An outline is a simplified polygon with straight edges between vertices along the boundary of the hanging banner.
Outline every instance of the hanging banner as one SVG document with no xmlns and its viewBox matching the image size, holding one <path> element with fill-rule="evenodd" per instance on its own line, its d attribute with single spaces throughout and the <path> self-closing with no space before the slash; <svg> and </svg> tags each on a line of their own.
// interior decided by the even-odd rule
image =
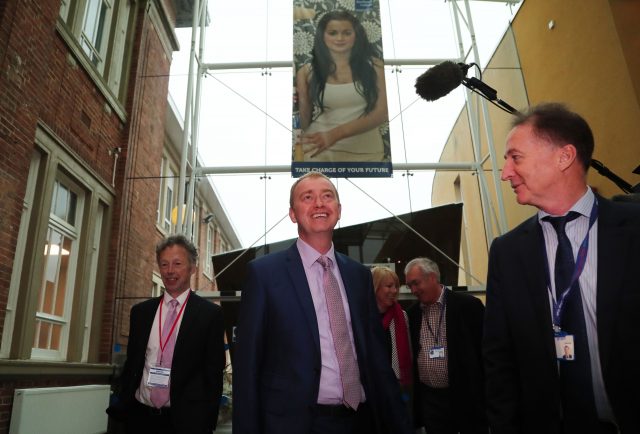
<svg viewBox="0 0 640 434">
<path fill-rule="evenodd" d="M 294 69 L 292 139 L 292 176 L 299 177 L 310 171 L 319 171 L 330 177 L 388 177 L 392 175 L 389 134 L 387 101 L 384 72 L 380 17 L 379 0 L 293 0 L 294 12 L 293 39 Z"/>
</svg>

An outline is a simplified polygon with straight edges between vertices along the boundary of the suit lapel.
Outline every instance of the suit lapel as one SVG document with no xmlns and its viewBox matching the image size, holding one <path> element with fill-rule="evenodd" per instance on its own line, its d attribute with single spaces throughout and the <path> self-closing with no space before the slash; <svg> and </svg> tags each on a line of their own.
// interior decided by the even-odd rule
<svg viewBox="0 0 640 434">
<path fill-rule="evenodd" d="M 176 357 L 179 360 L 182 349 L 189 337 L 194 335 L 191 332 L 199 308 L 196 294 L 192 292 L 187 299 L 183 313 L 183 317 L 181 322 L 174 349 L 173 364 L 175 364 Z"/>
<path fill-rule="evenodd" d="M 349 265 L 345 258 L 340 254 L 336 252 L 335 255 L 347 298 L 351 319 L 351 324 L 354 337 L 354 342 L 356 347 L 360 347 L 361 351 L 358 357 L 366 357 L 366 351 L 364 335 L 361 325 L 363 323 L 362 319 L 367 317 L 366 313 L 362 310 L 366 308 L 366 301 L 360 297 L 364 292 L 361 286 L 362 278 L 354 273 L 355 269 Z"/>
<path fill-rule="evenodd" d="M 549 291 L 547 287 L 545 275 L 545 256 L 543 252 L 544 242 L 542 231 L 536 214 L 523 225 L 523 230 L 520 234 L 520 240 L 515 243 L 517 247 L 517 261 L 521 262 L 524 273 L 521 280 L 526 287 L 529 298 L 532 305 L 537 323 L 531 330 L 540 330 L 542 340 L 548 343 L 546 347 L 550 357 L 555 357 L 552 322 L 551 317 L 551 308 L 549 300 Z M 516 270 L 521 269 L 516 266 Z"/>
<path fill-rule="evenodd" d="M 372 280 L 370 289 L 364 286 L 364 282 L 367 282 L 358 269 L 349 263 L 346 256 L 336 252 L 335 254 L 336 260 L 344 287 L 348 303 L 355 348 L 358 358 L 361 371 L 361 375 L 366 376 L 365 362 L 369 357 L 369 351 L 367 335 L 369 324 L 370 309 L 374 308 L 369 302 L 367 297 L 374 294 Z"/>
<path fill-rule="evenodd" d="M 625 275 L 623 258 L 629 255 L 630 242 L 621 229 L 623 221 L 617 213 L 613 210 L 610 202 L 598 196 L 599 211 L 598 222 L 597 288 L 596 300 L 597 310 L 597 323 L 599 350 L 603 371 L 607 369 L 611 346 L 611 337 L 613 333 L 620 291 L 622 287 L 621 277 Z"/>
<path fill-rule="evenodd" d="M 143 353 L 146 352 L 147 343 L 151 333 L 154 332 L 152 329 L 157 310 L 162 299 L 163 295 L 161 295 L 153 299 L 155 302 L 145 305 L 145 309 L 142 314 L 140 318 L 140 323 L 138 326 L 143 334 L 145 330 L 149 332 L 140 340 L 143 341 Z"/>
<path fill-rule="evenodd" d="M 293 290 L 297 297 L 307 322 L 309 329 L 314 340 L 315 346 L 319 355 L 320 347 L 320 343 L 317 319 L 309 286 L 302 261 L 295 243 L 286 251 L 286 267 L 293 285 Z"/>
</svg>

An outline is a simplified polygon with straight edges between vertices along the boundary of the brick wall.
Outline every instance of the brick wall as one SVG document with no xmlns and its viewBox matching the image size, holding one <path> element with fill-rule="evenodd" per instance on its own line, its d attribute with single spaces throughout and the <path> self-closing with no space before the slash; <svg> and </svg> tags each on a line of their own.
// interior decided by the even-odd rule
<svg viewBox="0 0 640 434">
<path fill-rule="evenodd" d="M 157 28 L 146 9 L 159 3 L 134 2 L 137 8 L 136 32 L 129 43 L 134 45 L 130 68 L 124 121 L 117 115 L 95 83 L 71 53 L 67 44 L 55 28 L 61 0 L 5 0 L 0 3 L 0 225 L 3 229 L 0 233 L 0 336 L 3 326 L 29 164 L 38 124 L 46 126 L 95 174 L 107 184 L 111 184 L 114 159 L 108 151 L 116 147 L 123 148 L 118 160 L 115 187 L 115 201 L 110 211 L 111 236 L 108 245 L 106 282 L 102 300 L 103 306 L 99 331 L 100 340 L 93 362 L 111 363 L 114 338 L 119 332 L 121 324 L 128 328 L 128 309 L 118 309 L 117 299 L 149 293 L 151 273 L 154 265 L 154 247 L 158 236 L 155 225 L 159 180 L 150 178 L 159 176 L 163 142 L 170 58 L 158 35 L 165 29 Z M 62 386 L 109 382 L 109 377 L 85 378 L 66 375 L 62 377 L 31 376 L 1 377 L 0 382 L 0 434 L 7 433 L 14 388 Z M 170 2 L 162 2 L 171 21 L 174 14 Z"/>
</svg>

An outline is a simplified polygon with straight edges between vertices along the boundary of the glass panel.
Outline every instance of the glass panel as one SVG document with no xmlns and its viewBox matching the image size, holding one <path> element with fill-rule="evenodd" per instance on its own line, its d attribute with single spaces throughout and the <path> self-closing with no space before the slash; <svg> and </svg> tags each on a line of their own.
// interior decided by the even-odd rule
<svg viewBox="0 0 640 434">
<path fill-rule="evenodd" d="M 70 191 L 69 192 L 69 201 L 67 211 L 67 218 L 66 220 L 70 225 L 75 226 L 76 215 L 77 201 L 77 196 L 74 192 Z"/>
<path fill-rule="evenodd" d="M 110 6 L 107 1 L 97 0 L 88 0 L 82 31 L 82 37 L 81 44 L 85 52 L 90 58 L 93 64 L 97 66 L 102 61 L 101 57 L 104 31 Z"/>
<path fill-rule="evenodd" d="M 77 195 L 72 191 L 60 182 L 56 182 L 54 186 L 52 213 L 56 216 L 72 225 L 75 225 L 77 202 Z"/>
<path fill-rule="evenodd" d="M 165 220 L 164 224 L 165 230 L 170 231 L 171 227 L 171 215 L 173 199 L 173 191 L 172 189 L 168 187 L 165 202 L 165 216 L 164 220 Z"/>
<path fill-rule="evenodd" d="M 36 320 L 36 330 L 38 331 L 36 334 L 36 341 L 33 347 L 43 349 L 48 349 L 49 345 L 49 338 L 52 324 L 41 320 Z"/>
<path fill-rule="evenodd" d="M 50 343 L 49 350 L 59 350 L 60 348 L 62 333 L 62 325 L 58 324 L 50 324 Z"/>
<path fill-rule="evenodd" d="M 62 236 L 60 233 L 50 229 L 49 234 L 47 254 L 44 259 L 45 267 L 44 279 L 43 286 L 41 290 L 39 312 L 44 313 L 52 314 L 55 301 L 56 291 L 55 287 L 58 274 L 58 269 L 61 255 L 60 255 L 62 240 Z"/>
<path fill-rule="evenodd" d="M 60 256 L 60 266 L 57 289 L 57 294 L 54 315 L 62 317 L 64 314 L 64 305 L 66 297 L 67 283 L 69 266 L 69 262 L 72 246 L 72 240 L 66 237 L 63 242 L 62 254 Z"/>
<path fill-rule="evenodd" d="M 62 336 L 62 325 L 53 323 L 40 319 L 36 320 L 36 331 L 34 339 L 34 348 L 49 350 L 59 350 Z"/>
<path fill-rule="evenodd" d="M 58 182 L 56 182 L 54 186 L 53 207 L 52 213 L 61 219 L 66 220 L 66 211 L 68 199 L 68 194 L 69 192 L 66 187 L 65 187 Z"/>
</svg>

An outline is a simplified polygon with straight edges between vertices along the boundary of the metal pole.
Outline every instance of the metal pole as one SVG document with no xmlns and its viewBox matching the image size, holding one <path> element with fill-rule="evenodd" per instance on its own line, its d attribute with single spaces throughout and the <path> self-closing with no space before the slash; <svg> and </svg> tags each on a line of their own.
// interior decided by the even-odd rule
<svg viewBox="0 0 640 434">
<path fill-rule="evenodd" d="M 490 207 L 486 182 L 479 159 L 481 158 L 481 146 L 477 112 L 472 103 L 473 92 L 465 88 L 465 96 L 467 112 L 474 153 L 476 171 L 478 178 L 483 214 L 483 221 L 485 229 L 485 235 L 488 248 L 493 237 L 493 232 L 491 224 L 489 220 L 489 211 Z M 454 18 L 459 48 L 461 56 L 464 55 L 464 48 L 462 45 L 462 39 L 457 5 L 452 0 L 451 5 Z M 475 40 L 472 36 L 472 44 L 475 44 Z"/>
<path fill-rule="evenodd" d="M 490 158 L 495 193 L 498 209 L 498 225 L 499 233 L 503 234 L 507 232 L 506 214 L 504 206 L 499 169 L 496 159 L 496 153 L 494 143 L 494 138 L 492 126 L 487 106 L 487 102 L 485 98 L 480 98 L 480 102 L 482 110 L 488 150 Z M 465 0 L 465 5 L 468 18 L 468 24 L 471 35 L 474 58 L 475 63 L 481 68 L 479 54 L 476 42 L 474 26 L 469 4 L 469 0 Z"/>
<path fill-rule="evenodd" d="M 200 0 L 194 0 L 192 19 L 192 29 L 188 79 L 185 114 L 182 139 L 181 161 L 179 179 L 177 211 L 176 232 L 180 233 L 184 233 L 183 217 L 182 212 L 182 206 L 184 203 L 187 159 L 189 139 L 190 123 L 192 107 L 193 91 L 193 81 L 195 58 L 195 42 L 198 20 L 198 13 L 200 9 Z"/>
</svg>

